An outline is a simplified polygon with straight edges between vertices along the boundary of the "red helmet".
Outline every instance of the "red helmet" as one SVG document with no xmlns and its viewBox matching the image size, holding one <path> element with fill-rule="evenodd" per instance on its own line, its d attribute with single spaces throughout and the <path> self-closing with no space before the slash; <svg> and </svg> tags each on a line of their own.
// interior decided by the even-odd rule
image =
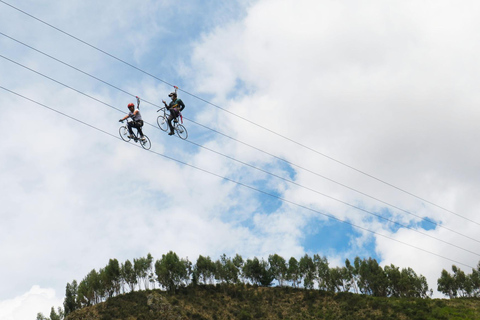
<svg viewBox="0 0 480 320">
<path fill-rule="evenodd" d="M 134 107 L 134 104 L 133 103 L 129 103 L 128 106 L 128 108 L 133 107 Z"/>
</svg>

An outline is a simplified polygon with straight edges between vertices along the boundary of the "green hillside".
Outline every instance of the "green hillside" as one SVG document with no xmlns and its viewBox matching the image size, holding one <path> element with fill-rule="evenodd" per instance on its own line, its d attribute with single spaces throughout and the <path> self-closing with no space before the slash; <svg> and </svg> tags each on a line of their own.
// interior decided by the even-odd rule
<svg viewBox="0 0 480 320">
<path fill-rule="evenodd" d="M 77 310 L 67 316 L 66 320 L 108 320 L 119 319 L 138 320 L 185 319 L 350 319 L 354 320 L 363 319 L 446 319 L 480 319 L 480 298 L 434 299 L 378 297 L 349 293 L 333 293 L 317 290 L 296 289 L 289 287 L 260 287 L 240 284 L 238 285 L 204 285 L 181 288 L 174 294 L 159 290 L 151 290 L 132 292 L 111 298 L 104 302 Z"/>
</svg>

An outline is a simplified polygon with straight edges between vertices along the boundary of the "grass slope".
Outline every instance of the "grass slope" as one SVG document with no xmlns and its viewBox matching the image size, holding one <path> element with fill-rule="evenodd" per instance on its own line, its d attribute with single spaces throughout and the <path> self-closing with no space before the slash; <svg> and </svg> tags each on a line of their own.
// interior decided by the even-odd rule
<svg viewBox="0 0 480 320">
<path fill-rule="evenodd" d="M 112 320 L 116 319 L 135 320 L 212 319 L 330 319 L 354 320 L 363 319 L 430 319 L 434 320 L 475 319 L 480 319 L 480 299 L 430 299 L 380 298 L 348 293 L 333 294 L 317 290 L 309 290 L 275 287 L 269 288 L 239 285 L 235 286 L 202 286 L 183 288 L 173 295 L 159 290 L 154 290 L 134 292 L 112 298 L 103 303 L 76 311 L 68 316 L 66 320 Z"/>
</svg>

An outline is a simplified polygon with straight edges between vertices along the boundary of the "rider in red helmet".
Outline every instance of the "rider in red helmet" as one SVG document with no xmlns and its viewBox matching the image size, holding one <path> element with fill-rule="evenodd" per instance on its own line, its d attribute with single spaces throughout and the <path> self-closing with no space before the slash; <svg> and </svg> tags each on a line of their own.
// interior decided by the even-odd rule
<svg viewBox="0 0 480 320">
<path fill-rule="evenodd" d="M 131 138 L 135 139 L 135 137 L 132 130 L 132 127 L 137 129 L 140 134 L 140 139 L 145 139 L 143 133 L 142 129 L 143 125 L 144 124 L 139 110 L 135 109 L 135 105 L 133 103 L 129 103 L 127 106 L 129 110 L 129 113 L 123 118 L 118 121 L 123 121 L 128 118 L 131 117 L 133 121 L 129 122 L 128 123 L 128 130 Z"/>
</svg>

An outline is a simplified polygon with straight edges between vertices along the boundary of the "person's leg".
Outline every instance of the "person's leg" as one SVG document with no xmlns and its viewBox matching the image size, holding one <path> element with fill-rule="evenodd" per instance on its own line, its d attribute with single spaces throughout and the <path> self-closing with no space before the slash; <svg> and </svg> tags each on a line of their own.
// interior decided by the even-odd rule
<svg viewBox="0 0 480 320">
<path fill-rule="evenodd" d="M 143 121 L 133 121 L 131 126 L 134 128 L 136 128 L 138 133 L 139 133 L 141 139 L 143 137 L 143 133 L 141 127 L 142 129 L 143 123 Z"/>
<path fill-rule="evenodd" d="M 174 133 L 174 129 L 172 123 L 172 121 L 175 117 L 174 112 L 171 112 L 167 120 L 169 128 L 170 128 L 170 133 L 168 134 L 173 135 Z"/>
<path fill-rule="evenodd" d="M 137 129 L 139 133 L 141 138 L 143 138 L 144 135 L 141 127 L 138 127 Z"/>
<path fill-rule="evenodd" d="M 132 130 L 133 122 L 128 122 L 127 125 L 128 130 L 131 137 L 135 136 L 134 135 Z"/>
</svg>

